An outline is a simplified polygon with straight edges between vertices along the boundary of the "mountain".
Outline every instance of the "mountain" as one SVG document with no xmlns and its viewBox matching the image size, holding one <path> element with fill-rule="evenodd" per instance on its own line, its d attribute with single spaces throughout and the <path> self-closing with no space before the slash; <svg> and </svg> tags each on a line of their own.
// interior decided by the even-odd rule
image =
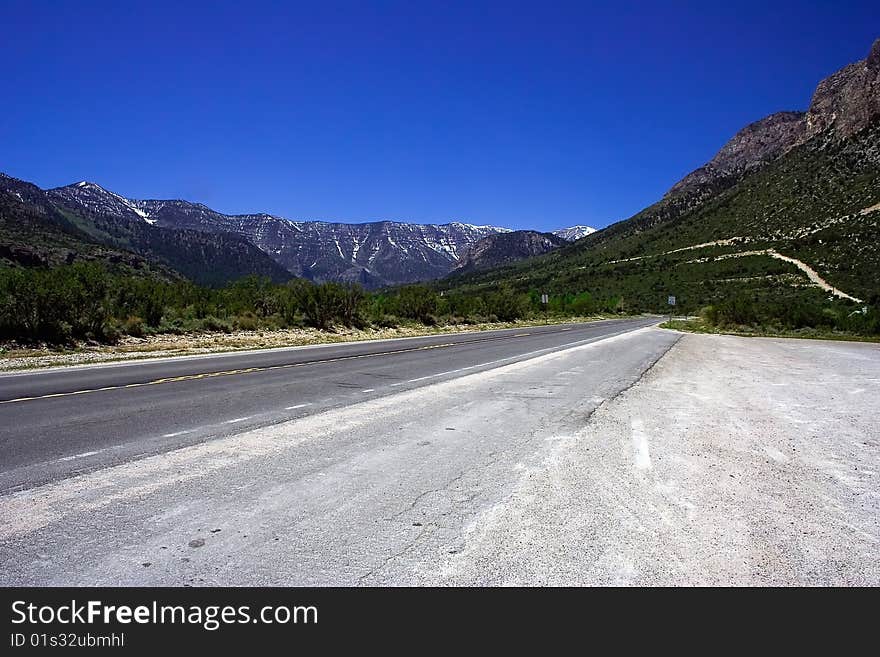
<svg viewBox="0 0 880 657">
<path fill-rule="evenodd" d="M 237 236 L 255 246 L 290 274 L 318 281 L 337 280 L 358 282 L 370 288 L 440 278 L 453 270 L 461 255 L 483 237 L 510 231 L 503 227 L 473 225 L 459 222 L 437 225 L 385 221 L 355 224 L 314 221 L 294 221 L 268 214 L 226 215 L 201 204 L 177 200 L 132 200 L 109 191 L 93 183 L 81 182 L 49 191 L 50 195 L 59 203 L 92 214 L 121 217 L 127 222 L 134 222 L 159 229 L 195 231 L 213 235 Z"/>
<path fill-rule="evenodd" d="M 839 137 L 850 137 L 863 130 L 880 114 L 880 39 L 876 39 L 866 59 L 847 66 L 820 82 L 814 94 L 805 118 L 806 132 L 803 139 L 810 139 L 832 129 Z"/>
<path fill-rule="evenodd" d="M 144 221 L 150 224 L 155 224 L 155 220 L 151 219 L 147 213 L 137 203 L 105 189 L 94 183 L 86 181 L 81 181 L 74 184 L 49 190 L 49 194 L 58 202 L 69 207 L 80 207 L 91 213 L 122 217 L 134 221 Z"/>
<path fill-rule="evenodd" d="M 848 138 L 865 129 L 880 112 L 880 38 L 874 43 L 866 59 L 849 65 L 821 81 L 816 89 L 806 112 L 792 111 L 777 112 L 747 126 L 738 133 L 707 163 L 689 174 L 671 188 L 667 196 L 692 192 L 725 179 L 739 176 L 781 156 L 798 146 L 826 132 L 833 132 L 838 138 Z"/>
<path fill-rule="evenodd" d="M 463 223 L 420 224 L 386 221 L 354 224 L 313 221 L 293 221 L 266 213 L 227 215 L 198 203 L 179 200 L 131 200 L 91 182 L 83 181 L 45 191 L 35 189 L 83 235 L 97 243 L 122 248 L 163 263 L 199 283 L 214 285 L 251 272 L 281 280 L 292 275 L 317 281 L 334 280 L 357 282 L 371 288 L 437 279 L 454 272 L 473 271 L 540 254 L 595 232 L 592 227 L 580 225 L 545 233 Z"/>
<path fill-rule="evenodd" d="M 584 225 L 578 225 L 552 231 L 552 234 L 562 238 L 567 241 L 575 241 L 593 233 L 598 229 Z"/>
<path fill-rule="evenodd" d="M 664 311 L 667 295 L 674 294 L 690 310 L 738 295 L 784 307 L 793 299 L 805 299 L 817 305 L 832 297 L 847 303 L 847 297 L 877 303 L 880 297 L 880 40 L 876 41 L 866 59 L 847 66 L 819 83 L 806 112 L 778 112 L 741 130 L 707 163 L 674 185 L 662 199 L 637 214 L 553 252 L 488 271 L 473 272 L 442 285 L 464 289 L 492 288 L 505 283 L 516 289 L 572 293 L 589 292 L 595 296 L 619 299 L 621 309 Z M 816 276 L 838 292 L 818 287 Z"/>
<path fill-rule="evenodd" d="M 455 267 L 455 273 L 461 273 L 487 269 L 507 263 L 550 252 L 568 243 L 568 240 L 555 234 L 523 230 L 491 235 L 482 238 L 466 251 Z"/>
<path fill-rule="evenodd" d="M 687 175 L 670 189 L 667 196 L 685 193 L 691 193 L 722 179 L 745 173 L 779 157 L 801 141 L 806 132 L 805 112 L 784 111 L 776 113 L 746 126 L 721 148 L 719 152 L 706 164 Z"/>
<path fill-rule="evenodd" d="M 168 268 L 129 251 L 98 242 L 72 222 L 50 202 L 45 192 L 34 185 L 0 173 L 0 265 L 31 267 L 49 267 L 81 261 L 100 261 L 112 268 L 157 275 L 166 278 L 174 278 L 179 276 Z"/>
<path fill-rule="evenodd" d="M 134 270 L 151 270 L 173 277 L 181 274 L 200 284 L 217 285 L 251 274 L 267 276 L 278 282 L 289 279 L 289 273 L 241 236 L 221 233 L 209 235 L 198 231 L 172 229 L 155 226 L 130 202 L 92 183 L 82 183 L 46 191 L 24 181 L 0 174 L 0 258 L 8 264 L 23 266 L 50 266 L 82 260 L 100 260 L 112 265 L 123 265 Z"/>
</svg>

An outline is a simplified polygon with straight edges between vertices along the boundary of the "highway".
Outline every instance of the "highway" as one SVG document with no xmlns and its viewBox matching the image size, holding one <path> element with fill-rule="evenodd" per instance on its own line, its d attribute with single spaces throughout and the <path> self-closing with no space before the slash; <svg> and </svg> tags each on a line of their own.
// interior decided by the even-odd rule
<svg viewBox="0 0 880 657">
<path fill-rule="evenodd" d="M 643 318 L 554 326 L 248 352 L 57 369 L 0 375 L 0 494 L 29 487 L 213 439 L 220 438 L 467 375 L 655 324 L 655 319 Z"/>
<path fill-rule="evenodd" d="M 880 384 L 880 347 L 870 344 L 684 334 L 652 327 L 656 320 L 644 319 L 258 352 L 16 374 L 0 377 L 4 492 L 0 495 L 0 585 L 36 586 L 379 585 L 804 585 L 875 585 L 880 582 L 877 419 Z"/>
<path fill-rule="evenodd" d="M 4 491 L 0 498 L 0 585 L 364 585 L 483 582 L 482 576 L 460 578 L 458 555 L 476 540 L 505 500 L 518 500 L 518 488 L 546 469 L 558 453 L 586 429 L 593 413 L 636 384 L 680 339 L 680 334 L 653 328 L 656 318 L 637 319 L 237 354 L 9 375 L 0 378 Z M 513 524 L 528 534 L 540 514 Z M 592 501 L 581 500 L 577 513 L 592 508 Z M 529 577 L 515 568 L 506 576 Z"/>
</svg>

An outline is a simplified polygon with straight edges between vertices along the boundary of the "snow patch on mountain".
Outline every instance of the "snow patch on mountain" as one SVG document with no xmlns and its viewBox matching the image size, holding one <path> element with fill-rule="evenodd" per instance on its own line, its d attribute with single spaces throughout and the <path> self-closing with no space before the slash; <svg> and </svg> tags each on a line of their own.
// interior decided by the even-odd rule
<svg viewBox="0 0 880 657">
<path fill-rule="evenodd" d="M 555 235 L 569 241 L 575 241 L 584 237 L 597 231 L 595 228 L 584 225 L 578 225 L 560 229 L 551 232 Z"/>
<path fill-rule="evenodd" d="M 80 206 L 91 212 L 126 216 L 163 227 L 188 229 L 212 233 L 232 233 L 244 237 L 293 274 L 318 281 L 335 280 L 359 282 L 369 287 L 412 283 L 440 278 L 450 273 L 471 247 L 487 236 L 513 232 L 509 228 L 455 221 L 443 224 L 426 224 L 392 221 L 378 221 L 363 223 L 347 223 L 320 221 L 296 221 L 264 213 L 226 215 L 201 204 L 178 200 L 138 200 L 125 198 L 86 180 L 50 191 L 56 198 L 71 206 Z M 584 234 L 592 228 L 580 226 L 563 230 L 571 234 Z"/>
<path fill-rule="evenodd" d="M 148 223 L 152 224 L 156 221 L 145 208 L 144 202 L 126 198 L 89 181 L 80 181 L 74 184 L 49 190 L 50 194 L 67 202 L 84 207 L 93 212 L 125 216 L 131 219 L 133 215 Z"/>
</svg>

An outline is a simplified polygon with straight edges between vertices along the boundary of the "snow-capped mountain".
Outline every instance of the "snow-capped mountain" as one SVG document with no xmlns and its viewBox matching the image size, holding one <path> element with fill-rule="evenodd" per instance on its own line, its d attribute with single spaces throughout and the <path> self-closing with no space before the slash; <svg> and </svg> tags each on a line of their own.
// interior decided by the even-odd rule
<svg viewBox="0 0 880 657">
<path fill-rule="evenodd" d="M 291 275 L 269 256 L 243 237 L 228 233 L 211 233 L 154 226 L 129 200 L 88 183 L 47 191 L 27 182 L 0 173 L 0 263 L 28 266 L 52 266 L 84 260 L 98 260 L 114 268 L 123 268 L 128 272 L 145 272 L 167 279 L 182 275 L 200 284 L 219 285 L 252 274 L 268 277 L 277 282 L 289 280 Z"/>
<path fill-rule="evenodd" d="M 243 237 L 263 251 L 292 274 L 318 281 L 332 280 L 357 281 L 370 288 L 440 278 L 452 271 L 463 253 L 483 237 L 511 231 L 504 227 L 480 226 L 459 222 L 444 224 L 420 224 L 386 221 L 355 224 L 314 221 L 294 221 L 268 214 L 226 215 L 201 204 L 175 200 L 137 200 L 125 198 L 93 183 L 80 182 L 48 192 L 67 205 L 79 205 L 91 211 L 140 219 L 158 227 L 194 230 L 211 233 L 232 233 Z"/>
<path fill-rule="evenodd" d="M 571 227 L 559 229 L 551 232 L 551 233 L 568 241 L 575 241 L 595 232 L 598 229 L 584 225 L 577 225 Z"/>
<path fill-rule="evenodd" d="M 81 206 L 92 212 L 115 215 L 133 219 L 139 218 L 151 224 L 155 223 L 143 209 L 138 201 L 133 201 L 103 188 L 95 183 L 85 181 L 81 181 L 74 184 L 49 190 L 51 195 L 64 202 Z"/>
</svg>

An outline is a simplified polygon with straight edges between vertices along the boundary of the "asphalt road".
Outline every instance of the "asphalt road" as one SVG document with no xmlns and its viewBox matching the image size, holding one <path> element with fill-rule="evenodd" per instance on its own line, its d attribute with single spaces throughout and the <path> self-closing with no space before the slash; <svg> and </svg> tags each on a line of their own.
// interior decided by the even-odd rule
<svg viewBox="0 0 880 657">
<path fill-rule="evenodd" d="M 651 328 L 652 319 L 594 324 L 258 354 L 264 366 L 310 364 L 17 402 L 0 406 L 28 418 L 30 429 L 14 436 L 60 454 L 107 446 L 100 454 L 59 462 L 63 466 L 97 457 L 105 464 L 76 475 L 0 495 L 0 585 L 324 585 L 537 582 L 529 566 L 506 565 L 503 575 L 484 580 L 487 565 L 468 556 L 505 508 L 519 500 L 523 485 L 552 467 L 558 454 L 573 445 L 593 449 L 578 440 L 595 412 L 635 385 L 681 338 L 677 333 Z M 80 383 L 138 380 L 141 365 L 69 374 L 88 377 L 71 386 L 14 388 L 13 395 L 76 388 Z M 64 403 L 64 409 L 105 408 L 92 418 L 68 422 L 69 436 L 85 441 L 66 448 L 63 430 L 45 436 L 39 428 L 58 424 L 50 405 Z M 40 457 L 35 446 L 17 451 L 20 465 L 6 472 L 29 482 L 59 460 Z M 566 516 L 565 509 L 551 507 L 516 520 L 517 545 L 542 527 L 545 512 Z M 227 372 L 226 363 L 254 366 L 250 356 L 188 363 L 185 373 Z M 206 425 L 214 433 L 194 444 L 189 434 L 162 439 L 162 432 Z M 117 450 L 141 450 L 152 440 L 158 453 L 112 463 L 105 460 Z M 574 518 L 603 507 L 584 497 L 570 507 Z M 546 564 L 566 567 L 539 545 L 537 551 Z M 141 439 L 108 427 L 118 423 Z M 223 425 L 243 413 L 257 417 Z M 588 478 L 574 484 L 573 493 L 590 482 Z M 573 537 L 574 547 L 593 538 Z M 553 525 L 565 534 L 567 520 Z M 181 367 L 178 362 L 147 367 Z"/>
<path fill-rule="evenodd" d="M 65 468 L 94 457 L 98 464 L 39 485 L 24 477 L 24 488 L 0 494 L 0 585 L 704 585 L 877 585 L 880 581 L 880 433 L 880 349 L 878 345 L 682 334 L 626 322 L 556 329 L 256 354 L 281 368 L 139 386 L 142 364 L 69 373 L 75 383 L 136 381 L 137 386 L 2 404 L 0 414 L 11 408 L 37 409 L 24 442 L 45 440 L 34 426 L 58 424 L 43 403 L 104 407 L 133 393 L 152 395 L 149 419 L 163 428 L 205 425 L 198 407 L 220 396 L 216 412 L 226 419 L 240 412 L 235 388 L 253 400 L 246 410 L 268 409 L 258 425 L 207 418 L 213 430 L 161 439 L 148 427 L 136 429 L 141 441 L 102 430 L 101 415 L 94 420 L 91 436 L 113 436 L 99 454 L 59 462 Z M 213 358 L 191 360 L 176 376 L 231 371 Z M 41 472 L 60 461 L 42 458 L 33 447 L 31 461 L 7 471 L 6 477 Z M 336 401 L 301 407 L 310 389 Z M 122 458 L 152 440 L 156 454 Z M 183 365 L 151 362 L 151 377 Z M 106 423 L 129 412 L 124 406 L 106 413 Z M 64 443 L 60 432 L 45 448 Z M 473 337 L 502 339 L 467 344 Z"/>
<path fill-rule="evenodd" d="M 477 372 L 651 325 L 657 320 L 646 318 L 463 334 L 226 354 L 0 375 L 0 494 L 213 439 L 228 436 Z"/>
</svg>

